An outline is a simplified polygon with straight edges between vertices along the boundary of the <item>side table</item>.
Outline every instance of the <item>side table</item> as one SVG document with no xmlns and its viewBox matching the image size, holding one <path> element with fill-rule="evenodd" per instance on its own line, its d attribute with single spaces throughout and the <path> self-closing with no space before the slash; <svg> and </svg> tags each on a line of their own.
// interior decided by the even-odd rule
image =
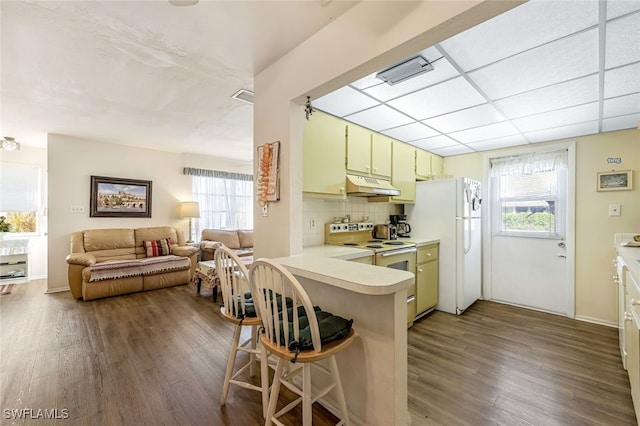
<svg viewBox="0 0 640 426">
<path fill-rule="evenodd" d="M 203 281 L 206 288 L 212 289 L 213 302 L 217 302 L 217 297 L 219 282 L 216 271 L 215 261 L 211 260 L 209 261 L 199 261 L 195 269 L 194 278 L 193 276 L 192 281 L 196 286 L 196 294 L 200 294 Z"/>
</svg>

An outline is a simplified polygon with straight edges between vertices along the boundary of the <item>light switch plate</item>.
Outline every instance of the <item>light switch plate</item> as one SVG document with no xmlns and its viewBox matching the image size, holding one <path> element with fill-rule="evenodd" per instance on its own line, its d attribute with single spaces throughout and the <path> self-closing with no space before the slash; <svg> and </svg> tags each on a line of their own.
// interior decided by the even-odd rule
<svg viewBox="0 0 640 426">
<path fill-rule="evenodd" d="M 621 208 L 620 204 L 610 204 L 609 207 L 609 216 L 621 216 Z"/>
</svg>

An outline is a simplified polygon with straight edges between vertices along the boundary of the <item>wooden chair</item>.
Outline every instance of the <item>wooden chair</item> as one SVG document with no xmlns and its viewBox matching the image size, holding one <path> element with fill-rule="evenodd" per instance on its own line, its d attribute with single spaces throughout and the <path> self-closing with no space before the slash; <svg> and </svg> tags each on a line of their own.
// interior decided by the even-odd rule
<svg viewBox="0 0 640 426">
<path fill-rule="evenodd" d="M 282 425 L 278 418 L 302 402 L 303 426 L 312 425 L 312 404 L 332 390 L 336 391 L 337 403 L 342 419 L 339 425 L 349 425 L 347 407 L 336 361 L 334 356 L 353 342 L 355 334 L 352 328 L 346 337 L 326 344 L 322 344 L 318 321 L 311 301 L 304 289 L 294 276 L 283 267 L 267 259 L 258 259 L 249 267 L 252 293 L 261 315 L 264 331 L 260 336 L 262 344 L 268 351 L 277 356 L 278 360 L 271 390 L 265 425 L 277 424 Z M 308 318 L 313 349 L 299 351 L 291 350 L 300 340 L 300 326 L 299 319 L 303 314 Z M 331 380 L 328 386 L 318 390 L 317 395 L 311 396 L 311 369 L 312 365 L 329 375 Z M 285 386 L 300 397 L 275 413 L 281 385 Z M 329 370 L 316 362 L 328 358 Z M 301 387 L 292 380 L 302 372 Z M 284 304 L 294 309 L 281 309 Z"/>
<path fill-rule="evenodd" d="M 253 313 L 245 298 L 245 292 L 249 291 L 248 272 L 246 267 L 234 252 L 224 246 L 215 250 L 214 259 L 219 280 L 223 300 L 223 304 L 220 309 L 224 318 L 235 325 L 233 340 L 229 357 L 220 401 L 221 405 L 225 405 L 230 384 L 261 392 L 262 396 L 263 416 L 265 418 L 268 402 L 269 389 L 267 352 L 262 344 L 257 347 L 258 335 L 258 328 L 263 324 L 255 309 Z M 251 377 L 255 377 L 255 368 L 256 358 L 260 361 L 261 378 L 260 387 L 236 378 L 248 368 Z M 238 351 L 249 353 L 249 361 L 245 364 L 234 374 L 233 372 Z M 242 343 L 240 343 L 241 334 L 243 326 L 251 327 L 251 337 Z"/>
</svg>

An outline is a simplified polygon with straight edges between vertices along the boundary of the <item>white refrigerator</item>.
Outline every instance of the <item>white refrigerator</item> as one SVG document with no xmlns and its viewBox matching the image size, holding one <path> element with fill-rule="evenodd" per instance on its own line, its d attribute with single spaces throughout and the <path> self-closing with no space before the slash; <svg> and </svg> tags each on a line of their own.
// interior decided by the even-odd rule
<svg viewBox="0 0 640 426">
<path fill-rule="evenodd" d="M 423 238 L 436 238 L 440 239 L 439 254 L 439 288 L 437 310 L 459 315 L 481 297 L 482 268 L 481 263 L 481 183 L 468 178 L 457 178 L 416 182 L 416 201 L 414 205 L 404 205 L 412 236 Z"/>
</svg>

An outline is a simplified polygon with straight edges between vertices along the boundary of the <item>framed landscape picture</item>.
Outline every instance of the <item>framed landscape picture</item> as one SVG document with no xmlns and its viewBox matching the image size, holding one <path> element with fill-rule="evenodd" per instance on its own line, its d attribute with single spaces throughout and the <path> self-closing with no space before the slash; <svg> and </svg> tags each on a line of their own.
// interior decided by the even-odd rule
<svg viewBox="0 0 640 426">
<path fill-rule="evenodd" d="M 90 211 L 90 217 L 136 217 L 151 218 L 152 185 L 151 181 L 95 176 L 91 176 Z"/>
<path fill-rule="evenodd" d="M 597 173 L 598 184 L 597 189 L 599 191 L 607 191 L 628 190 L 632 189 L 632 170 L 627 170 L 625 171 L 619 171 L 601 172 Z"/>
</svg>

